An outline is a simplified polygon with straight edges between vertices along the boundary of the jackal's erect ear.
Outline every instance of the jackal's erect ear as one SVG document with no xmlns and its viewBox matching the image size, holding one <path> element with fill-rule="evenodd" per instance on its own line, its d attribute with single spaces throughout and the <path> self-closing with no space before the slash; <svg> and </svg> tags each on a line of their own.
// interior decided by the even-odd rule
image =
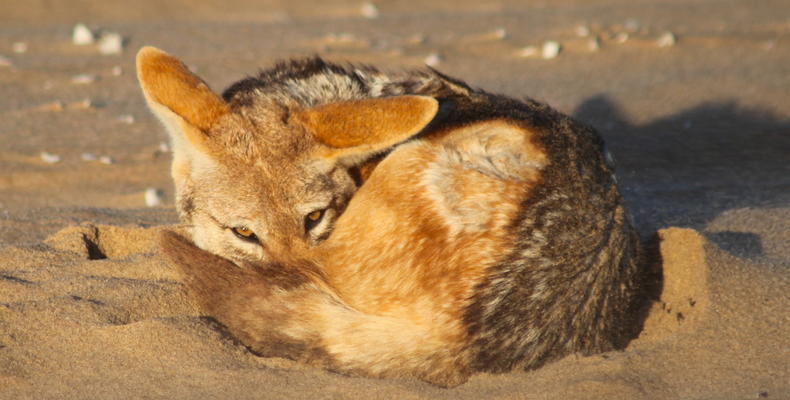
<svg viewBox="0 0 790 400">
<path fill-rule="evenodd" d="M 206 151 L 206 133 L 218 119 L 229 111 L 228 105 L 215 93 L 207 85 L 204 81 L 194 74 L 178 59 L 154 47 L 143 47 L 137 54 L 137 72 L 139 81 L 149 106 L 166 127 L 173 140 L 175 154 L 187 150 L 179 147 L 193 147 L 199 150 Z"/>
<path fill-rule="evenodd" d="M 325 155 L 335 158 L 364 158 L 371 154 L 379 153 L 407 140 L 422 131 L 435 117 L 439 109 L 438 101 L 431 97 L 415 95 L 405 95 L 401 96 L 337 102 L 306 109 L 296 113 L 294 118 L 311 132 L 317 141 L 326 146 Z"/>
</svg>

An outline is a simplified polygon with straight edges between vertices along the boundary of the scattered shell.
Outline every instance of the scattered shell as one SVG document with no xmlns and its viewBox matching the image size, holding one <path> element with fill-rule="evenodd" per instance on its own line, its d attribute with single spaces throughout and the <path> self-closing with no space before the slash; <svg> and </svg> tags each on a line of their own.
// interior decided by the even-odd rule
<svg viewBox="0 0 790 400">
<path fill-rule="evenodd" d="M 95 42 L 95 38 L 93 32 L 85 25 L 79 22 L 73 29 L 72 40 L 73 44 L 78 45 L 86 45 L 91 44 Z"/>
<path fill-rule="evenodd" d="M 117 120 L 120 122 L 128 124 L 133 124 L 135 121 L 134 117 L 132 115 L 126 114 L 118 117 Z"/>
<path fill-rule="evenodd" d="M 59 112 L 63 110 L 64 108 L 64 103 L 60 101 L 54 101 L 52 102 L 43 104 L 35 108 L 38 110 L 41 111 L 48 111 Z"/>
<path fill-rule="evenodd" d="M 147 188 L 144 195 L 145 201 L 146 206 L 150 207 L 154 207 L 162 205 L 163 201 L 163 192 L 159 189 L 151 187 L 152 188 Z"/>
<path fill-rule="evenodd" d="M 363 17 L 370 19 L 374 19 L 379 17 L 380 13 L 378 7 L 374 4 L 370 2 L 366 2 L 361 7 L 360 11 Z"/>
<path fill-rule="evenodd" d="M 439 65 L 442 61 L 442 57 L 440 54 L 436 53 L 431 53 L 422 61 L 427 65 L 433 67 Z"/>
<path fill-rule="evenodd" d="M 590 28 L 586 25 L 578 25 L 575 29 L 575 34 L 580 37 L 585 37 L 590 36 L 591 32 Z"/>
<path fill-rule="evenodd" d="M 592 38 L 588 41 L 588 46 L 589 50 L 595 52 L 595 51 L 599 51 L 601 47 L 601 43 L 599 38 L 597 36 Z"/>
<path fill-rule="evenodd" d="M 517 51 L 516 51 L 515 55 L 519 57 L 531 57 L 535 56 L 539 53 L 539 49 L 535 46 L 527 46 Z"/>
<path fill-rule="evenodd" d="M 160 142 L 159 145 L 158 150 L 163 153 L 171 152 L 170 151 L 170 147 L 168 143 L 166 142 Z"/>
<path fill-rule="evenodd" d="M 670 47 L 675 45 L 677 41 L 677 39 L 675 35 L 671 32 L 666 32 L 663 34 L 657 39 L 656 44 L 660 47 Z"/>
<path fill-rule="evenodd" d="M 72 77 L 71 82 L 73 84 L 90 84 L 96 81 L 96 76 L 92 74 L 80 74 Z"/>
<path fill-rule="evenodd" d="M 543 45 L 541 54 L 543 59 L 551 59 L 556 58 L 559 54 L 561 50 L 561 45 L 556 41 L 546 41 Z"/>
<path fill-rule="evenodd" d="M 635 32 L 639 31 L 641 27 L 641 23 L 637 20 L 632 18 L 625 21 L 624 27 L 627 31 L 631 32 Z"/>
<path fill-rule="evenodd" d="M 26 53 L 28 49 L 28 47 L 27 43 L 23 42 L 16 42 L 12 44 L 12 48 L 13 52 L 18 53 Z"/>
<path fill-rule="evenodd" d="M 82 100 L 73 102 L 68 104 L 68 108 L 73 109 L 90 109 L 94 105 L 91 99 L 86 98 Z"/>
<path fill-rule="evenodd" d="M 123 70 L 121 66 L 114 66 L 111 71 L 112 76 L 120 76 L 123 74 Z"/>
<path fill-rule="evenodd" d="M 86 152 L 81 154 L 81 159 L 84 161 L 88 162 L 93 161 L 95 161 L 99 158 L 94 153 Z"/>
<path fill-rule="evenodd" d="M 13 64 L 10 59 L 6 58 L 8 57 L 2 56 L 0 54 L 0 67 L 9 67 L 13 66 Z"/>
<path fill-rule="evenodd" d="M 503 40 L 507 38 L 507 32 L 505 28 L 504 27 L 500 27 L 496 29 L 491 33 L 492 37 L 497 40 Z"/>
<path fill-rule="evenodd" d="M 61 157 L 58 155 L 47 152 L 41 152 L 40 156 L 43 162 L 50 164 L 52 164 L 57 163 L 61 161 Z"/>
<path fill-rule="evenodd" d="M 119 54 L 123 51 L 123 39 L 121 35 L 117 33 L 111 32 L 103 34 L 99 40 L 99 52 L 106 55 Z"/>
<path fill-rule="evenodd" d="M 630 36 L 629 35 L 627 32 L 619 32 L 621 33 L 617 33 L 614 38 L 615 42 L 622 44 L 623 43 L 627 42 Z"/>
<path fill-rule="evenodd" d="M 104 164 L 109 165 L 114 163 L 114 161 L 110 156 L 106 156 L 106 155 L 104 156 L 100 156 L 98 160 L 99 160 L 100 163 Z"/>
</svg>

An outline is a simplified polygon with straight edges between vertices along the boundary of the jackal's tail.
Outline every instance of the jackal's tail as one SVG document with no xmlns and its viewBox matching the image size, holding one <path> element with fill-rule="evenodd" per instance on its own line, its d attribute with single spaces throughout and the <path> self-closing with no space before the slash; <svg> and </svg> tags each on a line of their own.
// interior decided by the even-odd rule
<svg viewBox="0 0 790 400">
<path fill-rule="evenodd" d="M 359 312 L 339 298 L 323 279 L 319 268 L 309 263 L 267 264 L 242 267 L 198 248 L 186 239 L 172 232 L 164 232 L 161 238 L 161 245 L 166 255 L 181 273 L 183 283 L 205 313 L 226 326 L 230 333 L 255 352 L 262 355 L 286 357 L 347 374 L 381 377 L 413 377 L 443 386 L 452 386 L 465 382 L 470 373 L 462 343 L 450 343 L 434 334 L 435 327 L 406 319 Z"/>
</svg>

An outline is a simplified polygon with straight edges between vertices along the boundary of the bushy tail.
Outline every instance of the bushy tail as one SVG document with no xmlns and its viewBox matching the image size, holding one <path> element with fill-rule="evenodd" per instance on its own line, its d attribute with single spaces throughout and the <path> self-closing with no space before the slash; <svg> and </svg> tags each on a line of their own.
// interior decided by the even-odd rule
<svg viewBox="0 0 790 400">
<path fill-rule="evenodd" d="M 267 356 L 285 357 L 347 374 L 380 377 L 413 377 L 443 386 L 453 386 L 465 382 L 470 374 L 462 343 L 448 343 L 434 334 L 435 327 L 406 319 L 361 313 L 342 301 L 324 281 L 318 268 L 309 262 L 292 265 L 268 264 L 242 267 L 198 248 L 186 239 L 172 232 L 164 232 L 160 241 L 165 254 L 181 273 L 182 281 L 204 312 L 226 326 L 230 333 L 256 353 Z"/>
</svg>

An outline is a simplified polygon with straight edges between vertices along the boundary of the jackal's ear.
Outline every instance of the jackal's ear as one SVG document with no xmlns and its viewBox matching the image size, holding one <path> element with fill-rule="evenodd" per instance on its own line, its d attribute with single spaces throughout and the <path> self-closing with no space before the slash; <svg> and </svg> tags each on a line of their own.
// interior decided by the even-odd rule
<svg viewBox="0 0 790 400">
<path fill-rule="evenodd" d="M 310 131 L 318 141 L 328 147 L 327 154 L 335 157 L 356 156 L 363 156 L 380 152 L 407 140 L 422 131 L 435 117 L 439 109 L 438 101 L 432 97 L 413 95 L 405 95 L 395 97 L 339 102 L 319 106 L 297 112 L 294 117 Z"/>
<path fill-rule="evenodd" d="M 195 75 L 178 59 L 154 47 L 143 47 L 137 54 L 137 72 L 139 81 L 149 106 L 164 124 L 173 139 L 175 153 L 185 150 L 178 147 L 187 146 L 194 147 L 205 152 L 207 138 L 206 133 L 220 117 L 228 112 L 229 108 L 222 98 L 213 92 L 202 79 Z"/>
</svg>

